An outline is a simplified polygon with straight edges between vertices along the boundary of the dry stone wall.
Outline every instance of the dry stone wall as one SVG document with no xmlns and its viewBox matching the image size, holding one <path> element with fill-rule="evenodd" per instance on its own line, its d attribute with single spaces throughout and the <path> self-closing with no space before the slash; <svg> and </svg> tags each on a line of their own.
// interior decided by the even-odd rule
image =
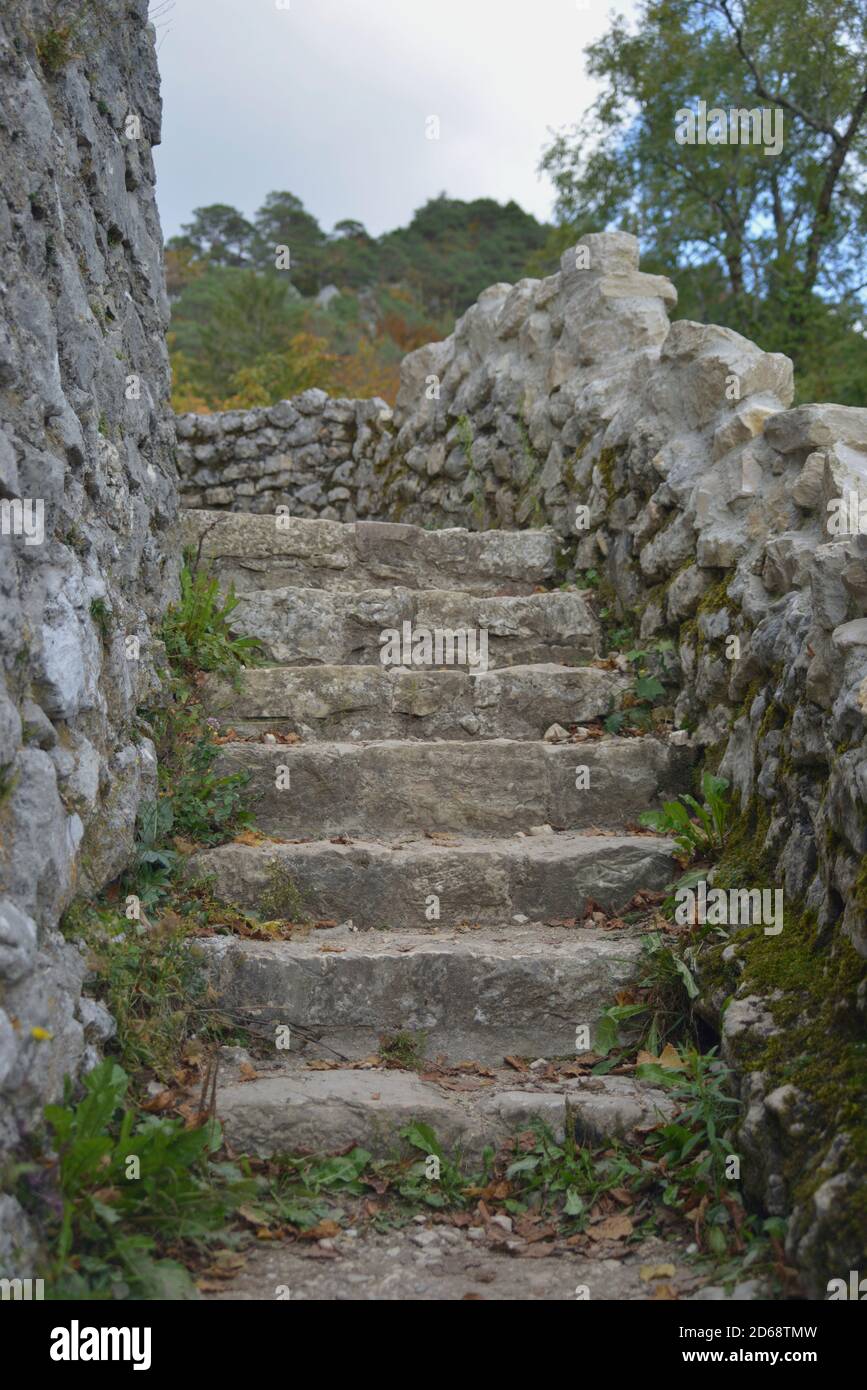
<svg viewBox="0 0 867 1390">
<path fill-rule="evenodd" d="M 201 415 L 187 414 L 177 417 L 177 456 L 182 506 L 266 513 L 287 505 L 293 515 L 346 521 L 377 516 L 382 500 L 377 466 L 388 458 L 391 441 L 391 412 L 384 401 L 332 399 L 324 391 L 313 388 L 291 400 L 266 408 Z"/>
<path fill-rule="evenodd" d="M 160 139 L 161 110 L 153 31 L 147 25 L 147 0 L 126 0 L 121 23 L 113 0 L 96 0 L 75 9 L 75 24 L 67 31 L 50 0 L 28 0 L 3 9 L 0 21 L 0 275 L 0 779 L 0 1155 L 17 1143 L 49 1101 L 62 1094 L 63 1076 L 85 1070 L 114 1024 L 99 1004 L 81 997 L 84 958 L 58 931 L 59 918 L 75 892 L 95 891 L 118 874 L 128 861 L 139 799 L 155 788 L 154 747 L 137 730 L 135 713 L 153 684 L 150 632 L 177 582 L 172 531 L 177 505 L 165 330 L 168 317 L 151 149 Z M 8 1274 L 12 1250 L 26 1239 L 22 1214 L 10 1196 L 0 1196 L 0 1269 Z"/>
<path fill-rule="evenodd" d="M 678 725 L 689 731 L 691 746 L 732 783 L 755 856 L 789 903 L 788 929 L 805 935 L 805 972 L 839 971 L 844 1031 L 863 1030 L 867 1009 L 863 962 L 867 952 L 867 539 L 857 523 L 857 499 L 867 496 L 867 410 L 815 404 L 793 408 L 792 364 L 726 329 L 667 318 L 677 296 L 669 281 L 640 272 L 636 239 L 620 233 L 591 236 L 564 255 L 558 275 L 486 289 L 448 337 L 405 358 L 393 421 L 373 402 L 359 429 L 361 403 L 300 400 L 240 418 L 180 423 L 191 442 L 208 429 L 222 451 L 196 460 L 209 471 L 203 503 L 266 511 L 283 502 L 302 515 L 377 518 L 436 527 L 552 527 L 559 537 L 564 577 L 593 580 L 614 621 L 633 628 L 637 645 L 672 644 L 656 658 Z M 780 1087 L 763 1071 L 756 1042 L 785 1047 L 785 1031 L 751 980 L 734 937 L 724 984 L 706 979 L 701 1007 L 722 1033 L 724 1051 L 743 1076 L 745 1185 L 771 1215 L 794 1209 L 788 1249 L 820 1297 L 832 1266 L 858 1268 L 867 1224 L 852 1214 L 865 1164 L 863 1145 L 833 1099 L 824 1113 L 796 1083 Z M 283 410 L 297 412 L 307 437 L 318 417 L 320 435 L 295 451 L 289 434 L 273 437 Z M 262 450 L 244 454 L 243 495 L 231 470 L 237 458 L 227 440 L 241 437 Z M 329 434 L 338 415 L 346 434 Z"/>
</svg>

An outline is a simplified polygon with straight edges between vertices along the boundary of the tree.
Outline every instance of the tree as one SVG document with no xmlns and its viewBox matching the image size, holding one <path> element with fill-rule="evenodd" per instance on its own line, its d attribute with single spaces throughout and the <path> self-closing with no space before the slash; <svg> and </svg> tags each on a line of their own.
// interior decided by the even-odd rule
<svg viewBox="0 0 867 1390">
<path fill-rule="evenodd" d="M 293 336 L 300 331 L 303 312 L 297 293 L 286 278 L 262 275 L 252 270 L 211 268 L 187 286 L 174 308 L 172 325 L 176 351 L 183 356 L 186 389 L 195 391 L 213 405 L 230 394 L 232 379 L 240 370 L 253 364 L 261 357 L 286 351 Z"/>
<path fill-rule="evenodd" d="M 194 209 L 192 222 L 182 225 L 184 236 L 180 238 L 172 238 L 168 245 L 173 249 L 191 247 L 196 257 L 217 266 L 238 267 L 248 264 L 254 229 L 236 208 L 224 204 L 216 204 Z"/>
<path fill-rule="evenodd" d="M 864 305 L 863 243 L 867 220 L 864 192 L 867 169 L 867 11 L 862 0 L 713 0 L 644 0 L 635 30 L 616 17 L 605 35 L 587 49 L 589 72 L 603 83 L 599 99 L 574 129 L 555 134 L 541 162 L 555 181 L 558 214 L 578 234 L 616 224 L 642 237 L 651 267 L 676 275 L 683 309 L 698 318 L 714 318 L 802 361 L 809 352 L 818 301 L 840 307 L 836 322 L 821 314 L 824 330 L 852 336 Z M 754 111 L 768 108 L 782 114 L 783 145 L 777 155 L 764 153 L 765 143 L 676 143 L 677 112 L 696 108 L 702 99 L 710 109 Z"/>
<path fill-rule="evenodd" d="M 289 247 L 290 260 L 289 279 L 303 295 L 314 295 L 321 287 L 326 237 L 316 218 L 306 211 L 300 199 L 287 191 L 275 191 L 268 194 L 262 206 L 255 215 L 255 240 L 254 255 L 257 266 L 264 270 L 274 269 L 278 246 Z"/>
</svg>

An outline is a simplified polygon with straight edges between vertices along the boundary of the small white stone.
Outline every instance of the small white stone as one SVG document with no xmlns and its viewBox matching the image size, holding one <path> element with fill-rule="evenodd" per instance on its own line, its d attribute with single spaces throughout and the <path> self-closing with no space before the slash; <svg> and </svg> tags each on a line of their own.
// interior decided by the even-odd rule
<svg viewBox="0 0 867 1390">
<path fill-rule="evenodd" d="M 435 1230 L 427 1229 L 423 1229 L 412 1234 L 410 1238 L 414 1244 L 424 1249 L 438 1244 L 438 1235 Z"/>
<path fill-rule="evenodd" d="M 557 723 L 553 723 L 545 732 L 543 736 L 544 741 L 552 742 L 556 742 L 568 740 L 569 735 L 567 730 Z"/>
</svg>

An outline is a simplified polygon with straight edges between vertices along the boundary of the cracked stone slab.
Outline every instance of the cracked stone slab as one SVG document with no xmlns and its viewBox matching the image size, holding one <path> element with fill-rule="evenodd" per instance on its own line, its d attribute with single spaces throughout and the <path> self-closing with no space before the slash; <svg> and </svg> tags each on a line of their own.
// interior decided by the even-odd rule
<svg viewBox="0 0 867 1390">
<path fill-rule="evenodd" d="M 403 624 L 451 632 L 471 629 L 487 633 L 487 658 L 489 666 L 520 665 L 543 661 L 575 666 L 597 655 L 600 636 L 598 624 L 582 594 L 557 590 L 521 596 L 487 596 L 456 590 L 419 590 L 398 586 L 351 593 L 298 587 L 274 588 L 243 593 L 231 621 L 240 634 L 261 640 L 271 661 L 286 664 L 379 664 L 385 633 L 403 630 Z"/>
<path fill-rule="evenodd" d="M 448 845 L 425 840 L 286 843 L 274 841 L 253 845 L 233 843 L 196 853 L 188 862 L 191 876 L 213 878 L 217 896 L 254 911 L 274 884 L 290 882 L 294 887 L 285 904 L 286 917 L 297 911 L 297 893 L 309 914 L 321 918 L 353 919 L 358 926 L 423 927 L 438 919 L 443 926 L 469 921 L 496 925 L 519 914 L 533 921 L 576 917 L 589 897 L 611 910 L 621 910 L 640 889 L 661 889 L 671 881 L 673 842 L 652 836 L 548 834 L 524 838 L 455 838 Z"/>
<path fill-rule="evenodd" d="M 481 738 L 539 739 L 551 724 L 583 723 L 608 714 L 629 686 L 629 679 L 619 673 L 594 667 L 570 667 L 547 663 L 511 667 L 475 674 L 466 671 L 342 665 L 250 668 L 242 673 L 237 685 L 211 676 L 201 690 L 208 712 L 239 732 L 297 733 L 307 741 Z"/>
<path fill-rule="evenodd" d="M 184 543 L 196 549 L 226 584 L 233 582 L 238 592 L 282 588 L 291 583 L 307 588 L 357 590 L 381 587 L 383 583 L 421 589 L 461 589 L 469 592 L 526 594 L 555 575 L 557 538 L 550 530 L 472 532 L 459 528 L 430 531 L 401 523 L 359 522 L 352 524 L 247 513 L 188 510 L 183 515 Z"/>
<path fill-rule="evenodd" d="M 291 1051 L 308 1056 L 363 1058 L 376 1051 L 381 1034 L 405 1031 L 424 1036 L 427 1056 L 444 1055 L 451 1063 L 470 1057 L 487 1064 L 501 1062 L 504 1056 L 575 1056 L 576 1027 L 583 1024 L 593 1030 L 615 994 L 636 979 L 642 937 L 632 932 L 513 925 L 467 931 L 444 930 L 359 932 L 344 926 L 292 941 L 258 942 L 220 935 L 200 941 L 209 978 L 223 1009 L 255 1020 L 266 1031 L 280 1023 L 291 1027 Z"/>
<path fill-rule="evenodd" d="M 590 825 L 613 828 L 636 822 L 642 811 L 688 787 L 688 754 L 652 737 L 628 739 L 612 737 L 573 745 L 511 740 L 432 742 L 382 741 L 363 743 L 319 743 L 295 745 L 244 743 L 224 745 L 215 768 L 222 775 L 243 771 L 249 774 L 246 796 L 258 827 L 272 835 L 396 833 L 409 828 L 503 835 L 544 823 L 567 829 Z"/>
<path fill-rule="evenodd" d="M 593 1143 L 625 1135 L 635 1124 L 652 1125 L 672 1115 L 672 1104 L 664 1092 L 624 1077 L 576 1078 L 544 1088 L 517 1085 L 501 1075 L 486 1088 L 467 1092 L 447 1090 L 413 1072 L 394 1069 L 354 1069 L 308 1070 L 295 1066 L 217 1089 L 217 1112 L 230 1145 L 237 1151 L 264 1157 L 290 1152 L 336 1152 L 358 1144 L 378 1158 L 406 1152 L 400 1131 L 413 1121 L 430 1125 L 446 1153 L 458 1150 L 465 1159 L 478 1162 L 486 1146 L 497 1148 L 538 1118 L 547 1125 L 561 1143 L 570 1124 L 594 1131 Z"/>
</svg>

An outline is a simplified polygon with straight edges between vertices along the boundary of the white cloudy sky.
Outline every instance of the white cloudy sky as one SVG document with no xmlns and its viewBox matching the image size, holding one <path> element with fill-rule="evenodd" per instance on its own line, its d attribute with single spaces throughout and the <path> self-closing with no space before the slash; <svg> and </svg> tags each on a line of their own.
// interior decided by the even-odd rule
<svg viewBox="0 0 867 1390">
<path fill-rule="evenodd" d="M 542 220 L 551 216 L 552 185 L 536 171 L 548 129 L 572 122 L 592 100 L 593 88 L 584 71 L 583 47 L 604 30 L 612 0 L 287 0 L 230 0 L 152 0 L 157 16 L 164 108 L 163 143 L 156 151 L 159 202 L 165 236 L 174 235 L 196 206 L 225 201 L 252 215 L 270 189 L 287 189 L 298 195 L 328 231 L 339 218 L 357 217 L 375 234 L 406 223 L 417 206 L 443 190 L 453 197 L 513 199 Z M 430 114 L 440 117 L 440 140 L 425 138 L 425 120 Z M 617 0 L 616 9 L 630 13 L 636 0 Z"/>
</svg>

